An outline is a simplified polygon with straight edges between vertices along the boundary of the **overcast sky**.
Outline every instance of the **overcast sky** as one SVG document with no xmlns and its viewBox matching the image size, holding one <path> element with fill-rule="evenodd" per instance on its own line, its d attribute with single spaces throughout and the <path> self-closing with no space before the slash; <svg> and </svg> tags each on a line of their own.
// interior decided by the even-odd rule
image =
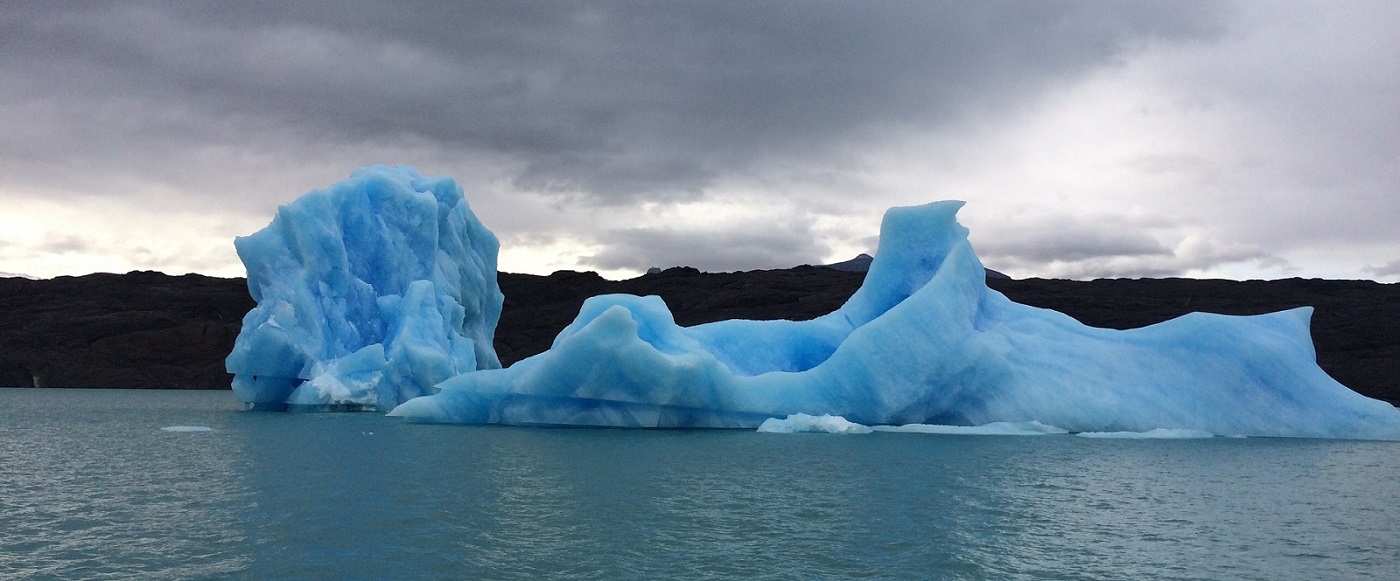
<svg viewBox="0 0 1400 581">
<path fill-rule="evenodd" d="M 723 272 L 833 262 L 875 250 L 880 216 L 887 207 L 958 198 L 969 202 L 960 215 L 984 264 L 1017 277 L 1400 278 L 1400 22 L 1398 2 L 762 2 L 251 2 L 7 2 L 0 3 L 0 272 L 47 276 L 146 269 L 242 276 L 231 240 L 266 226 L 277 206 L 345 178 L 362 164 L 401 163 L 460 181 L 476 214 L 501 238 L 503 271 L 595 270 L 617 279 L 676 264 Z"/>
</svg>

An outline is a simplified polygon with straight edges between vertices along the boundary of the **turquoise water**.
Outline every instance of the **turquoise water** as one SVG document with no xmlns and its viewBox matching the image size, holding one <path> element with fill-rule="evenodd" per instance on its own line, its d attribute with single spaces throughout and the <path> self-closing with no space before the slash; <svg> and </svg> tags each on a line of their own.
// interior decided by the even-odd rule
<svg viewBox="0 0 1400 581">
<path fill-rule="evenodd" d="M 0 579 L 411 579 L 415 578 L 564 579 L 750 578 L 759 579 L 1392 579 L 1400 566 L 1400 447 L 1397 443 L 1276 439 L 1094 440 L 1067 435 L 1024 437 L 899 434 L 835 435 L 705 431 L 560 430 L 414 425 L 373 414 L 293 414 L 242 412 L 229 392 L 4 389 L 0 391 Z M 162 431 L 169 426 L 205 426 L 209 431 Z"/>
</svg>

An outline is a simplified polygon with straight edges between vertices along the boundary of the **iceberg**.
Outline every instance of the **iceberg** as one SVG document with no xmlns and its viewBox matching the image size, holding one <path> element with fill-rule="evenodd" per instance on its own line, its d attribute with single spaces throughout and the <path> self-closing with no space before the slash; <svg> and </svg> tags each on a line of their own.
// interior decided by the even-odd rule
<svg viewBox="0 0 1400 581">
<path fill-rule="evenodd" d="M 471 371 L 501 367 L 493 348 L 493 335 L 504 301 L 496 281 L 497 239 L 472 213 L 460 187 L 451 178 L 425 178 L 407 166 L 376 166 L 359 169 L 346 181 L 307 194 L 280 208 L 267 228 L 235 240 L 236 251 L 247 269 L 249 290 L 258 305 L 247 314 L 225 367 L 233 376 L 233 391 L 250 409 L 387 410 L 414 397 L 435 393 L 435 384 Z"/>
<path fill-rule="evenodd" d="M 873 433 L 873 428 L 850 422 L 839 416 L 824 415 L 820 416 L 798 413 L 782 419 L 776 418 L 769 418 L 759 425 L 756 431 L 764 433 L 820 433 L 843 434 L 858 434 Z"/>
<path fill-rule="evenodd" d="M 956 218 L 961 201 L 889 209 L 881 225 L 879 246 L 862 287 L 837 311 L 809 321 L 730 320 L 688 327 L 678 326 L 661 298 L 609 294 L 589 299 L 547 351 L 506 368 L 462 373 L 437 384 L 438 393 L 406 401 L 388 414 L 419 422 L 656 428 L 757 428 L 770 418 L 839 416 L 842 421 L 863 426 L 894 425 L 984 426 L 998 423 L 1051 426 L 1072 432 L 1148 432 L 1159 429 L 1233 435 L 1400 439 L 1400 410 L 1347 389 L 1318 367 L 1309 332 L 1310 307 L 1251 317 L 1195 313 L 1136 330 L 1090 328 L 1061 313 L 1017 304 L 985 285 L 985 271 Z"/>
<path fill-rule="evenodd" d="M 1095 439 L 1205 439 L 1214 438 L 1215 434 L 1199 430 L 1183 429 L 1158 428 L 1143 432 L 1082 432 L 1075 435 L 1081 437 Z"/>
<path fill-rule="evenodd" d="M 1069 433 L 1065 430 L 1037 422 L 995 422 L 979 426 L 960 426 L 919 424 L 866 426 L 851 422 L 840 416 L 825 415 L 819 416 L 800 413 L 783 418 L 768 418 L 756 430 L 762 433 L 783 433 L 868 434 L 878 432 L 916 434 L 991 436 L 1036 436 Z"/>
<path fill-rule="evenodd" d="M 899 426 L 873 426 L 872 431 L 885 432 L 925 434 L 960 435 L 1023 436 L 1036 436 L 1068 433 L 1067 431 L 1057 427 L 1043 424 L 1037 421 L 1027 422 L 994 422 L 978 426 L 958 426 L 919 424 L 910 424 Z"/>
<path fill-rule="evenodd" d="M 181 433 L 200 432 L 209 432 L 214 430 L 211 427 L 194 425 L 174 425 L 160 428 L 162 430 L 160 431 Z"/>
</svg>

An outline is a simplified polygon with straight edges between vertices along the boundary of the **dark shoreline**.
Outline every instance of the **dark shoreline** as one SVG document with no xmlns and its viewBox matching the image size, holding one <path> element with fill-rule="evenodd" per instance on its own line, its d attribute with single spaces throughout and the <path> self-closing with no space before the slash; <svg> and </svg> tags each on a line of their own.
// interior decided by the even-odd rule
<svg viewBox="0 0 1400 581">
<path fill-rule="evenodd" d="M 242 278 L 226 279 L 195 275 L 171 276 L 153 271 L 42 279 L 0 278 L 0 386 L 227 389 L 231 378 L 223 369 L 223 361 L 240 329 L 242 315 L 254 306 Z M 1018 302 L 1064 312 L 1089 325 L 1121 329 L 1144 326 L 1194 311 L 1247 315 L 1307 306 L 1315 307 L 1312 330 L 1320 364 L 1331 376 L 1364 395 L 1400 405 L 1400 284 L 1295 278 L 1275 281 L 1240 281 L 1180 279 L 1109 279 L 1090 281 L 989 279 L 988 285 Z M 623 281 L 609 281 L 593 273 L 561 272 L 546 276 L 500 273 L 499 281 L 506 300 L 494 345 L 506 365 L 548 348 L 557 332 L 572 320 L 585 297 L 608 293 L 655 294 L 665 299 L 682 326 L 732 318 L 771 319 L 806 319 L 832 311 L 860 286 L 864 274 L 805 266 L 790 269 L 726 273 L 705 273 L 682 267 Z"/>
</svg>

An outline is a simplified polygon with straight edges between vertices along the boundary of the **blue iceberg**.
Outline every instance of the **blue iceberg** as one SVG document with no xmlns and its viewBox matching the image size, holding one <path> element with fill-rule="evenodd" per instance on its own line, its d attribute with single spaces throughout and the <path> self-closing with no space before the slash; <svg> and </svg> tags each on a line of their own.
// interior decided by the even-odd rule
<svg viewBox="0 0 1400 581">
<path fill-rule="evenodd" d="M 244 317 L 242 329 L 226 362 L 236 396 L 252 409 L 387 410 L 411 398 L 435 393 L 434 384 L 471 371 L 501 367 L 491 343 L 504 300 L 496 281 L 497 239 L 472 213 L 459 186 L 451 178 L 424 178 L 411 168 L 376 166 L 357 170 L 349 179 L 324 190 L 314 191 L 281 208 L 267 228 L 235 241 L 237 252 L 247 268 L 249 291 L 258 304 Z"/>
<path fill-rule="evenodd" d="M 1309 334 L 1310 308 L 1246 317 L 1195 313 L 1149 327 L 1123 331 L 1088 327 L 1061 313 L 1017 304 L 985 286 L 985 272 L 956 219 L 961 201 L 888 210 L 882 225 L 880 246 L 862 287 L 837 311 L 809 321 L 724 321 L 690 327 L 678 326 L 661 298 L 613 295 L 590 298 L 549 350 L 502 370 L 491 344 L 504 299 L 496 282 L 497 239 L 475 217 L 451 178 L 425 178 L 410 168 L 377 166 L 358 170 L 347 180 L 282 207 L 267 228 L 236 241 L 257 307 L 248 313 L 227 365 L 236 395 L 252 409 L 385 410 L 413 421 L 486 424 L 668 428 L 759 428 L 774 431 L 985 433 L 1190 434 L 1400 439 L 1400 410 L 1350 391 L 1318 368 Z"/>
<path fill-rule="evenodd" d="M 588 299 L 575 321 L 559 334 L 550 350 L 507 367 L 464 373 L 437 384 L 438 393 L 406 401 L 389 414 L 414 421 L 446 423 L 667 428 L 758 428 L 765 420 L 800 415 L 833 416 L 865 426 L 917 424 L 959 426 L 1033 422 L 1073 432 L 1147 432 L 1159 429 L 1230 435 L 1400 439 L 1400 410 L 1347 389 L 1318 368 L 1309 332 L 1310 308 L 1249 317 L 1195 313 L 1145 328 L 1121 331 L 1086 327 L 1065 314 L 1015 303 L 985 285 L 985 272 L 956 217 L 961 201 L 889 209 L 881 226 L 880 246 L 862 287 L 839 310 L 811 321 L 725 321 L 680 328 L 661 298 L 611 294 Z"/>
</svg>

